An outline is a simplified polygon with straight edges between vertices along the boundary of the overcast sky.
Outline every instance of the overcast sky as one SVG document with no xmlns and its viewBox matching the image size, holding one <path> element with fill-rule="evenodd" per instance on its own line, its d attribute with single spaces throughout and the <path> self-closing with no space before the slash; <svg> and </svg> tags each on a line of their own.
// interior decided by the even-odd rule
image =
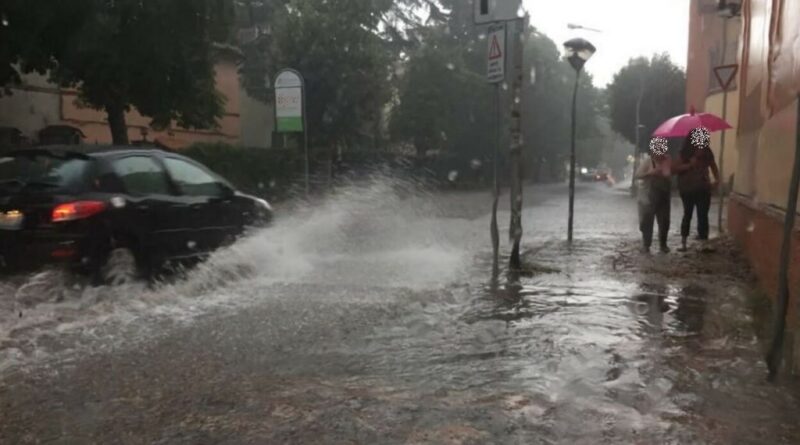
<svg viewBox="0 0 800 445">
<path fill-rule="evenodd" d="M 612 80 L 613 76 L 630 58 L 642 55 L 649 56 L 655 53 L 668 52 L 675 63 L 682 67 L 686 66 L 687 56 L 689 0 L 522 0 L 531 17 L 531 24 L 554 40 L 559 45 L 570 38 L 579 36 L 589 39 L 597 48 L 597 54 L 586 64 L 586 70 L 594 76 L 596 85 L 604 86 Z M 568 22 L 599 29 L 604 32 L 598 33 L 567 29 Z"/>
</svg>

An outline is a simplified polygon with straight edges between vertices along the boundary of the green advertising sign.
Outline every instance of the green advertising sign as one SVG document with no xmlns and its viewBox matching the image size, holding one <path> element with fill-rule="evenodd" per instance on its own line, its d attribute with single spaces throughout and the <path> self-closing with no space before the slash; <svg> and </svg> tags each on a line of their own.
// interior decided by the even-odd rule
<svg viewBox="0 0 800 445">
<path fill-rule="evenodd" d="M 276 131 L 280 133 L 301 132 L 303 131 L 303 122 L 301 117 L 277 117 L 276 126 Z"/>
</svg>

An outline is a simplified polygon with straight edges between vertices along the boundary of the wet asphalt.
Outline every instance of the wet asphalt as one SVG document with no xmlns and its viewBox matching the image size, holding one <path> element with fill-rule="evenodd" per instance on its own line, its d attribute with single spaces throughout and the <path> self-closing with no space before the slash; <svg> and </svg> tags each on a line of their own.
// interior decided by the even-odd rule
<svg viewBox="0 0 800 445">
<path fill-rule="evenodd" d="M 0 443 L 107 444 L 491 444 L 725 444 L 800 444 L 798 387 L 790 380 L 766 384 L 761 335 L 769 310 L 731 241 L 722 238 L 684 253 L 645 255 L 639 252 L 635 204 L 622 189 L 584 183 L 578 189 L 575 244 L 565 244 L 566 188 L 557 184 L 526 189 L 524 271 L 491 276 L 488 224 L 489 197 L 485 193 L 448 191 L 407 196 L 390 187 L 355 188 L 310 210 L 292 210 L 290 216 L 178 282 L 155 289 L 108 290 L 113 297 L 86 299 L 86 293 L 61 293 L 56 302 L 27 304 L 45 321 L 9 331 L 0 345 L 7 363 L 0 375 Z M 672 220 L 675 229 L 680 215 L 676 198 Z M 82 311 L 68 305 L 70 298 L 80 299 Z M 508 212 L 500 211 L 501 228 L 507 225 Z M 119 305 L 134 309 L 117 318 Z"/>
</svg>

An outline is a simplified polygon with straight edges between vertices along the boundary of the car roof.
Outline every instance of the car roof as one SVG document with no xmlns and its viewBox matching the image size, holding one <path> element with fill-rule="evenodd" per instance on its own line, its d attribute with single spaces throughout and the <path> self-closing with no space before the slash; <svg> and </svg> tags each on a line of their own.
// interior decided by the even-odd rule
<svg viewBox="0 0 800 445">
<path fill-rule="evenodd" d="M 171 154 L 178 154 L 155 146 L 135 145 L 86 144 L 70 145 L 50 145 L 36 146 L 14 150 L 10 153 L 20 153 L 40 151 L 64 155 L 74 154 L 83 155 L 89 157 L 113 157 L 128 154 L 145 153 L 150 154 L 154 153 Z"/>
</svg>

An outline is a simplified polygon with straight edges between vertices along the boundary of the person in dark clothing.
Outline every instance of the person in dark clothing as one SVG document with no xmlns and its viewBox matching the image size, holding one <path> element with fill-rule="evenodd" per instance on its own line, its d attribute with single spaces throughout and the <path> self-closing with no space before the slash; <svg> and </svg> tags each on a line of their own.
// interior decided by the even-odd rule
<svg viewBox="0 0 800 445">
<path fill-rule="evenodd" d="M 650 159 L 643 161 L 636 174 L 636 179 L 642 180 L 639 189 L 638 201 L 640 228 L 643 238 L 643 250 L 648 253 L 652 244 L 654 220 L 658 222 L 658 230 L 660 251 L 667 254 L 670 250 L 667 243 L 670 220 L 671 196 L 671 158 L 667 153 L 667 141 L 662 138 L 652 138 L 650 145 Z"/>
<path fill-rule="evenodd" d="M 681 233 L 682 243 L 679 251 L 686 251 L 692 216 L 696 208 L 697 211 L 697 227 L 699 240 L 707 240 L 709 235 L 709 227 L 708 216 L 710 208 L 711 196 L 713 190 L 719 182 L 719 173 L 712 150 L 710 148 L 710 133 L 706 128 L 700 127 L 692 130 L 685 140 L 674 169 L 678 176 L 678 187 L 683 204 L 684 212 L 681 225 Z M 714 182 L 710 179 L 709 171 L 714 175 Z"/>
</svg>

